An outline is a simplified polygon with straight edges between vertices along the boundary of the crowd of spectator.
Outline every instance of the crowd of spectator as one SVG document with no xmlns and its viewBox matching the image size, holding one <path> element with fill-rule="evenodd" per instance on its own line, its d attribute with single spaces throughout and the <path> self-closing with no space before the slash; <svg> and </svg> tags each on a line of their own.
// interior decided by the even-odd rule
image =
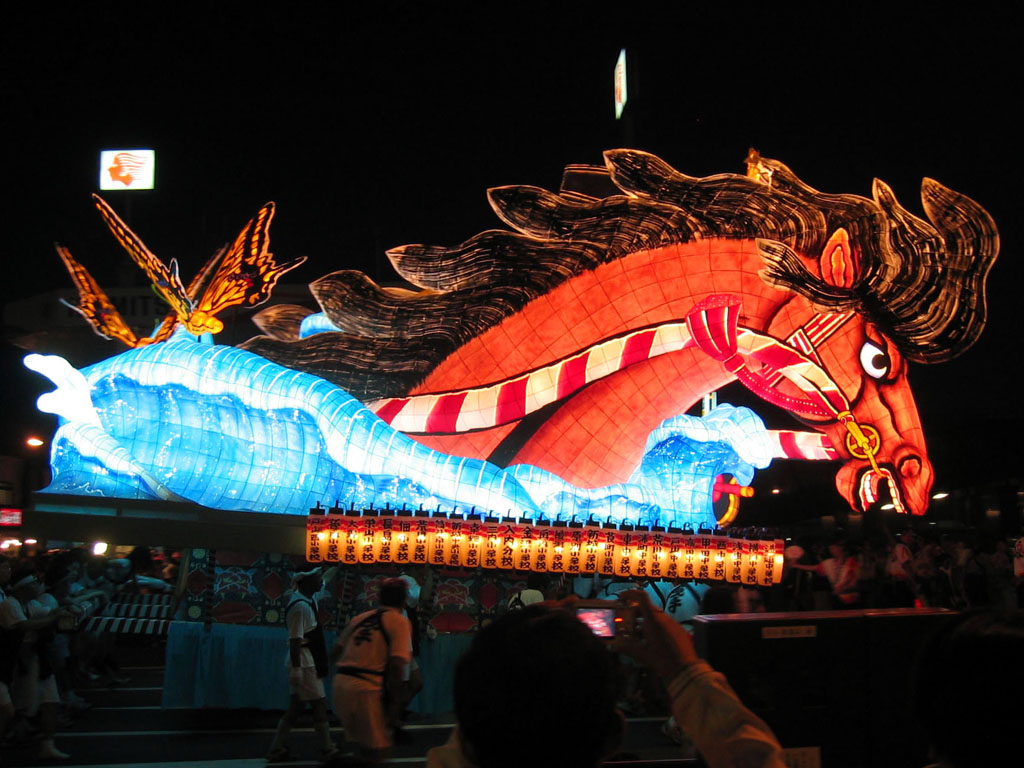
<svg viewBox="0 0 1024 768">
<path fill-rule="evenodd" d="M 908 528 L 894 537 L 884 529 L 877 534 L 857 540 L 841 536 L 814 542 L 798 542 L 786 548 L 786 575 L 781 593 L 776 592 L 769 601 L 769 610 L 818 610 L 852 608 L 932 607 L 960 610 L 983 607 L 1010 610 L 1017 608 L 1024 593 L 1024 540 L 1017 543 L 995 535 L 985 535 L 969 530 L 944 534 L 920 533 Z"/>
<path fill-rule="evenodd" d="M 933 534 L 908 529 L 892 536 L 884 529 L 863 538 L 840 536 L 788 542 L 784 582 L 772 588 L 753 589 L 720 584 L 702 592 L 697 614 L 901 607 L 943 607 L 973 616 L 988 610 L 981 619 L 965 619 L 945 645 L 936 645 L 932 653 L 943 663 L 965 643 L 983 644 L 991 658 L 1003 659 L 1021 648 L 1024 618 L 1017 610 L 1024 587 L 1024 543 L 969 532 Z M 36 740 L 40 759 L 67 759 L 55 742 L 55 733 L 89 708 L 88 688 L 128 683 L 120 668 L 114 637 L 87 621 L 123 593 L 165 592 L 173 589 L 177 574 L 177 557 L 154 555 L 148 547 L 137 547 L 123 557 L 103 557 L 81 547 L 16 558 L 0 556 L 0 737 L 3 745 Z M 639 661 L 617 672 L 618 698 L 609 708 L 601 702 L 598 720 L 629 709 L 631 689 L 642 699 L 645 664 L 654 663 L 652 676 L 673 714 L 664 732 L 700 751 L 709 765 L 726 764 L 740 756 L 758 765 L 781 765 L 780 747 L 769 729 L 737 700 L 722 678 L 695 657 L 683 625 L 661 610 L 670 607 L 665 599 L 650 603 L 660 592 L 620 592 L 608 584 L 600 597 L 628 599 L 642 611 L 650 634 L 625 637 L 618 648 Z M 522 703 L 536 700 L 526 688 L 542 684 L 523 672 L 523 664 L 563 668 L 567 657 L 604 658 L 584 633 L 577 638 L 577 624 L 533 610 L 533 589 L 539 599 L 575 601 L 571 579 L 547 579 L 533 573 L 527 587 L 512 595 L 488 642 L 509 639 L 518 648 L 523 633 L 565 632 L 567 639 L 562 649 L 512 665 L 513 677 L 488 680 L 465 661 L 456 688 L 460 727 L 450 744 L 430 757 L 431 766 L 507 765 L 508 749 L 488 754 L 498 736 L 477 729 L 478 695 L 489 701 L 523 683 Z M 594 753 L 581 754 L 581 768 L 614 752 L 616 742 L 594 739 Z M 674 661 L 671 669 L 660 669 L 644 648 L 653 642 Z M 710 700 L 730 717 L 717 724 L 699 713 Z M 520 719 L 537 706 L 523 704 L 522 711 L 513 706 Z M 560 686 L 545 686 L 545 701 Z M 327 738 L 325 753 L 336 754 Z M 597 692 L 587 701 L 604 702 Z M 951 754 L 963 745 L 945 745 Z M 935 744 L 945 729 L 934 730 Z M 971 764 L 951 759 L 950 765 Z M 665 631 L 653 635 L 655 624 Z"/>
<path fill-rule="evenodd" d="M 62 759 L 69 757 L 56 746 L 54 736 L 57 726 L 65 727 L 91 706 L 82 691 L 92 687 L 130 682 L 121 672 L 113 635 L 90 627 L 89 620 L 122 592 L 159 592 L 172 590 L 175 573 L 172 559 L 165 565 L 155 561 L 148 547 L 137 547 L 122 558 L 106 558 L 82 547 L 14 557 L 0 556 L 0 744 L 5 746 L 39 738 L 39 758 Z"/>
</svg>

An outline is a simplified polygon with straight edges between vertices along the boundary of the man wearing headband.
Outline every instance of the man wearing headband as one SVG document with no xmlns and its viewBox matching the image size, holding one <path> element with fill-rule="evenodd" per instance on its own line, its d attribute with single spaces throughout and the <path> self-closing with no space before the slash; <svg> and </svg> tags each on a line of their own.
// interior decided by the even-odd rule
<svg viewBox="0 0 1024 768">
<path fill-rule="evenodd" d="M 325 584 L 318 567 L 308 571 L 296 573 L 293 579 L 296 588 L 285 611 L 285 619 L 288 630 L 289 645 L 286 663 L 288 667 L 290 695 L 289 706 L 279 722 L 274 740 L 267 758 L 268 762 L 280 762 L 288 760 L 290 755 L 287 745 L 288 737 L 294 724 L 308 703 L 312 709 L 313 725 L 321 746 L 321 758 L 324 762 L 338 755 L 338 750 L 331 739 L 327 715 L 327 707 L 323 679 L 328 673 L 327 650 L 315 597 Z"/>
</svg>

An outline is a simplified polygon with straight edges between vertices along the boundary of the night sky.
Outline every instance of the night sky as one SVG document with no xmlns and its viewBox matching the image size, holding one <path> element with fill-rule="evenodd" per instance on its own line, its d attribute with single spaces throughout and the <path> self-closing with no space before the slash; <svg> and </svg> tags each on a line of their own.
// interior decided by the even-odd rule
<svg viewBox="0 0 1024 768">
<path fill-rule="evenodd" d="M 866 3 L 843 11 L 708 8 L 696 3 L 618 4 L 616 13 L 592 3 L 536 4 L 376 3 L 372 10 L 344 5 L 254 3 L 164 4 L 58 3 L 40 11 L 10 11 L 0 32 L 5 162 L 2 302 L 71 285 L 51 245 L 60 240 L 104 283 L 112 281 L 126 258 L 92 207 L 100 149 L 150 147 L 157 151 L 157 189 L 106 197 L 122 213 L 131 194 L 131 224 L 160 258 L 176 257 L 188 276 L 269 199 L 279 205 L 271 234 L 278 259 L 311 258 L 288 278 L 305 283 L 336 269 L 358 267 L 380 281 L 394 278 L 383 251 L 404 243 L 454 244 L 499 223 L 484 198 L 487 187 L 523 183 L 557 189 L 564 164 L 599 163 L 604 150 L 627 145 L 655 153 L 688 175 L 741 171 L 748 146 L 786 163 L 808 183 L 826 192 L 869 194 L 873 176 L 887 181 L 909 210 L 920 214 L 919 181 L 929 175 L 987 207 L 1001 230 L 1002 252 L 989 280 L 989 325 L 976 347 L 949 364 L 912 367 L 910 375 L 941 488 L 961 487 L 1021 478 L 1023 413 L 1019 386 L 1021 162 L 1013 113 L 1022 70 L 1012 7 L 965 3 L 954 13 L 936 14 L 934 6 L 874 9 Z M 29 389 L 47 386 L 6 376 L 1 453 L 15 451 L 31 421 Z M 612 70 L 621 46 L 630 51 L 632 134 L 613 119 Z M 14 366 L 20 354 L 5 343 L 2 364 Z"/>
</svg>

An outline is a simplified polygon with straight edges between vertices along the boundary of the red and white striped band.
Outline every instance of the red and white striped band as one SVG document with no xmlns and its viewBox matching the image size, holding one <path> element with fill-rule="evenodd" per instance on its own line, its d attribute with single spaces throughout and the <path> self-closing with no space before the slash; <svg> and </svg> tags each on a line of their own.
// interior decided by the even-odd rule
<svg viewBox="0 0 1024 768">
<path fill-rule="evenodd" d="M 687 322 L 674 322 L 635 331 L 604 341 L 570 357 L 501 382 L 470 389 L 371 401 L 367 406 L 395 429 L 411 434 L 452 434 L 485 429 L 519 420 L 549 404 L 572 394 L 587 384 L 657 356 L 697 346 Z M 756 377 L 765 385 L 754 389 L 760 394 L 772 394 L 771 401 L 796 412 L 814 416 L 831 416 L 846 408 L 846 400 L 823 367 L 814 349 L 854 314 L 817 314 L 809 323 L 792 334 L 786 343 L 751 329 L 736 328 L 735 347 L 740 358 L 752 358 L 767 368 L 768 375 Z M 825 437 L 816 432 L 775 431 L 779 457 L 832 459 L 838 456 Z M 792 381 L 804 394 L 803 398 L 788 397 L 774 391 L 761 393 L 764 388 L 776 386 L 784 378 Z"/>
</svg>

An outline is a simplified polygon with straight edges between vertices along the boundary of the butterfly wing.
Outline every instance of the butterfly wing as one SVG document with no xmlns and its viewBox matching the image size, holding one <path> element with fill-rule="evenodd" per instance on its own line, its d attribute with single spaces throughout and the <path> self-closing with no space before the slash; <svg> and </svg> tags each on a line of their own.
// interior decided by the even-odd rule
<svg viewBox="0 0 1024 768">
<path fill-rule="evenodd" d="M 199 298 L 194 311 L 186 324 L 189 332 L 197 334 L 207 332 L 216 333 L 223 329 L 223 324 L 215 315 L 232 305 L 256 306 L 266 301 L 281 276 L 304 262 L 306 256 L 278 266 L 269 250 L 269 228 L 275 212 L 274 202 L 270 202 L 243 228 L 220 262 L 207 288 Z"/>
<path fill-rule="evenodd" d="M 57 252 L 66 267 L 79 294 L 79 302 L 77 306 L 62 300 L 64 304 L 80 314 L 88 321 L 98 335 L 108 338 L 116 338 L 130 347 L 138 346 L 138 340 L 131 328 L 126 324 L 109 298 L 85 267 L 72 257 L 68 249 L 59 245 L 55 245 Z"/>
<path fill-rule="evenodd" d="M 159 296 L 168 303 L 178 318 L 184 322 L 192 310 L 192 305 L 178 275 L 176 261 L 171 261 L 170 269 L 152 253 L 135 233 L 129 228 L 103 199 L 94 194 L 93 198 L 96 206 L 111 232 L 151 281 Z"/>
<path fill-rule="evenodd" d="M 208 288 L 228 252 L 228 247 L 226 243 L 212 255 L 188 285 L 187 294 L 194 307 L 197 306 L 199 300 Z"/>
</svg>

